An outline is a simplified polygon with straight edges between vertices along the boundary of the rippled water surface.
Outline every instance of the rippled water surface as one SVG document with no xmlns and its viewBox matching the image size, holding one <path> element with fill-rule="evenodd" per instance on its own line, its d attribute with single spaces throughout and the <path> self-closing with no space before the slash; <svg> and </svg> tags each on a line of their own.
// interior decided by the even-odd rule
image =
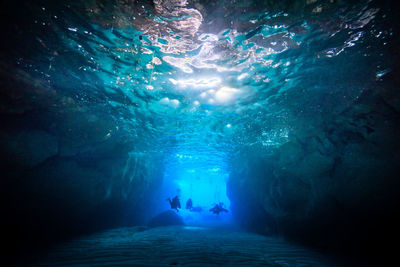
<svg viewBox="0 0 400 267">
<path fill-rule="evenodd" d="M 133 142 L 140 152 L 165 152 L 172 163 L 197 162 L 207 164 L 208 168 L 224 168 L 229 157 L 246 149 L 265 153 L 295 137 L 296 127 L 307 127 L 310 121 L 323 124 L 356 102 L 367 91 L 392 70 L 390 55 L 394 33 L 385 7 L 373 1 L 321 1 L 317 0 L 295 1 L 198 1 L 173 0 L 130 1 L 93 1 L 41 1 L 41 5 L 27 3 L 15 7 L 17 20 L 24 20 L 6 29 L 19 35 L 8 55 L 3 55 L 3 75 L 10 66 L 16 70 L 10 74 L 20 82 L 22 87 L 35 88 L 24 92 L 23 103 L 27 95 L 36 102 L 54 109 L 54 115 L 73 112 L 77 117 L 85 114 L 87 122 L 104 120 L 98 130 L 104 140 L 115 137 Z M 28 102 L 17 107 L 16 113 L 30 109 Z M 70 131 L 67 127 L 58 131 Z"/>
</svg>

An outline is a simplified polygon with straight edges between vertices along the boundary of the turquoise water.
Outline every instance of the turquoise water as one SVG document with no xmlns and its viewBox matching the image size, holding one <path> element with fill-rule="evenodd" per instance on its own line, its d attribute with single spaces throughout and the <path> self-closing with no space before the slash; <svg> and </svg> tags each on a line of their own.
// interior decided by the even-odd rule
<svg viewBox="0 0 400 267">
<path fill-rule="evenodd" d="M 16 56 L 10 63 L 16 67 L 15 76 L 25 84 L 34 85 L 34 92 L 25 92 L 36 104 L 45 106 L 58 117 L 66 114 L 89 126 L 76 130 L 73 122 L 65 126 L 53 125 L 54 131 L 72 136 L 85 142 L 119 140 L 130 144 L 136 152 L 148 154 L 163 154 L 166 182 L 162 198 L 174 187 L 183 188 L 183 201 L 193 195 L 197 202 L 225 202 L 229 206 L 225 186 L 233 160 L 246 153 L 265 156 L 284 144 L 321 128 L 329 128 L 329 121 L 355 103 L 364 93 L 372 90 L 391 71 L 390 46 L 394 29 L 385 27 L 386 10 L 370 1 L 359 1 L 351 4 L 340 1 L 317 1 L 309 0 L 283 5 L 276 3 L 249 1 L 190 2 L 184 1 L 72 1 L 64 3 L 42 2 L 41 6 L 25 4 L 27 28 L 21 30 L 20 43 L 15 46 L 13 52 Z M 193 188 L 196 179 L 202 179 L 204 184 Z M 215 181 L 214 189 L 207 188 L 207 181 Z"/>
<path fill-rule="evenodd" d="M 20 51 L 15 47 L 14 53 L 18 53 L 16 74 L 26 83 L 36 83 L 40 95 L 52 104 L 57 113 L 64 109 L 91 114 L 90 120 L 106 119 L 107 123 L 100 130 L 100 138 L 123 138 L 133 143 L 142 152 L 166 153 L 169 169 L 192 157 L 198 166 L 226 169 L 229 161 L 237 153 L 248 150 L 258 153 L 266 153 L 275 147 L 296 138 L 293 134 L 299 125 L 329 120 L 356 102 L 365 91 L 374 90 L 373 85 L 391 71 L 388 45 L 393 37 L 392 28 L 384 29 L 385 11 L 369 1 L 347 4 L 340 1 L 297 1 L 282 10 L 280 5 L 253 1 L 206 3 L 196 2 L 185 5 L 186 1 L 165 1 L 159 4 L 148 1 L 118 1 L 114 2 L 74 1 L 66 3 L 44 2 L 40 9 L 28 14 L 26 20 L 31 23 L 26 33 L 29 38 L 29 50 Z"/>
</svg>

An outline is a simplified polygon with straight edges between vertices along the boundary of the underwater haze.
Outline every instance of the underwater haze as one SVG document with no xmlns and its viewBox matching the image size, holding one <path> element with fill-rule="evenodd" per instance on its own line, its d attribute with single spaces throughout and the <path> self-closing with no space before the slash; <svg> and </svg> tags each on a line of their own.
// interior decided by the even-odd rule
<svg viewBox="0 0 400 267">
<path fill-rule="evenodd" d="M 26 1 L 17 0 L 1 2 L 2 36 L 0 46 L 0 155 L 2 217 L 10 236 L 5 239 L 12 263 L 18 259 L 32 264 L 56 244 L 85 235 L 113 228 L 141 226 L 136 242 L 153 250 L 167 232 L 185 239 L 204 240 L 205 235 L 213 242 L 212 249 L 225 248 L 224 257 L 236 246 L 242 252 L 247 239 L 253 247 L 266 248 L 275 256 L 273 246 L 293 251 L 275 240 L 280 239 L 323 252 L 331 258 L 343 260 L 344 266 L 361 265 L 382 265 L 396 255 L 390 241 L 398 243 L 400 199 L 400 65 L 399 10 L 393 1 L 362 0 L 358 1 L 328 0 L 228 0 L 112 0 Z M 289 257 L 269 262 L 272 266 L 326 266 L 293 254 Z M 234 252 L 230 262 L 203 257 L 197 261 L 199 265 L 207 264 L 248 266 L 268 264 L 252 261 L 240 260 Z M 127 238 L 128 234 L 112 231 L 105 239 Z M 178 196 L 182 208 L 174 209 L 167 199 Z M 163 266 L 159 261 L 142 263 L 136 258 L 129 264 Z M 181 232 L 173 228 L 152 228 L 151 227 L 184 224 Z M 217 214 L 211 211 L 220 203 L 225 210 Z M 48 265 L 53 267 L 61 256 L 57 254 Z M 193 209 L 186 209 L 187 199 L 193 200 Z M 184 259 L 178 259 L 167 264 L 179 265 Z M 71 265 L 92 263 L 76 261 Z"/>
</svg>

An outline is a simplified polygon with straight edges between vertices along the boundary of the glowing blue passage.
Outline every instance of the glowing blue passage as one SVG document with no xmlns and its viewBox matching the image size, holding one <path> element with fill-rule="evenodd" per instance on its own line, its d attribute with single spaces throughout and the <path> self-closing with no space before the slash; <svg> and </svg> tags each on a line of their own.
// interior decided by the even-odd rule
<svg viewBox="0 0 400 267">
<path fill-rule="evenodd" d="M 171 170 L 167 173 L 166 173 L 164 190 L 168 190 L 172 194 L 178 195 L 180 199 L 182 208 L 179 213 L 187 224 L 201 224 L 227 222 L 229 221 L 231 217 L 229 209 L 230 207 L 230 202 L 226 192 L 226 184 L 229 174 L 218 168 L 203 169 L 189 168 L 184 169 L 176 170 Z M 222 202 L 224 207 L 229 212 L 222 212 L 217 215 L 210 212 L 210 209 Z M 191 210 L 185 208 L 188 199 L 192 199 L 193 207 Z"/>
</svg>

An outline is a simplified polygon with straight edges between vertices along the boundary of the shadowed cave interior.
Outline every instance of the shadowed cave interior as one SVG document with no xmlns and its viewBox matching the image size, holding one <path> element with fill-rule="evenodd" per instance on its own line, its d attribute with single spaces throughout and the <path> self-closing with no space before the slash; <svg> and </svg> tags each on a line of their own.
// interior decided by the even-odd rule
<svg viewBox="0 0 400 267">
<path fill-rule="evenodd" d="M 297 0 L 293 1 L 191 0 L 117 0 L 23 1 L 2 1 L 1 14 L 3 36 L 0 47 L 0 155 L 2 220 L 5 224 L 3 242 L 6 246 L 5 263 L 47 266 L 67 265 L 198 266 L 384 266 L 395 258 L 398 239 L 400 170 L 399 11 L 393 1 Z M 174 196 L 181 202 L 177 207 Z"/>
</svg>

